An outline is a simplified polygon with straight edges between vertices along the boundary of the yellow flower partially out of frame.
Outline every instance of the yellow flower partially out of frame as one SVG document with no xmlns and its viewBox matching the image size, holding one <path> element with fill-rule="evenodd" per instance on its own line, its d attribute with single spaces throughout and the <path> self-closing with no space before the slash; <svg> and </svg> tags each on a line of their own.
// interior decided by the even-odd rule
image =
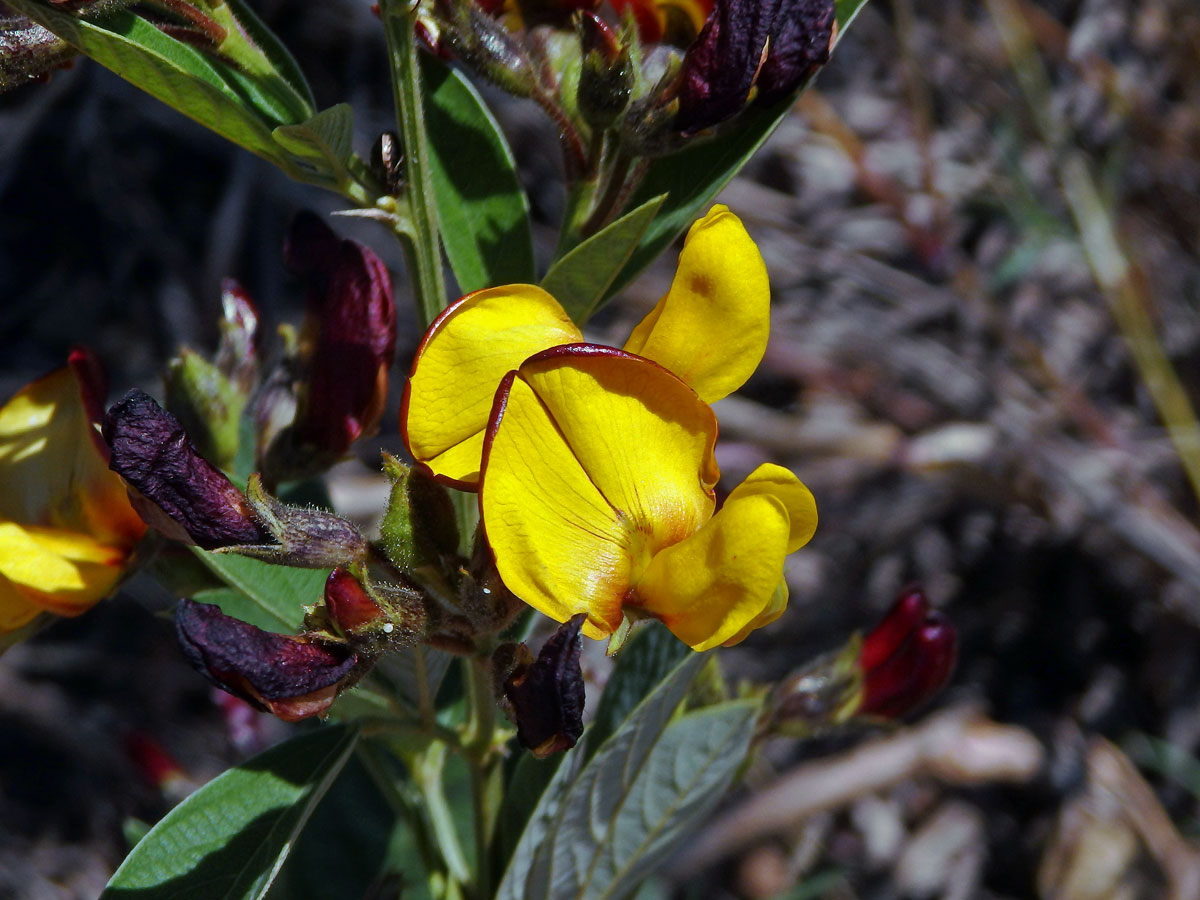
<svg viewBox="0 0 1200 900">
<path fill-rule="evenodd" d="M 69 364 L 25 386 L 0 409 L 0 636 L 24 626 L 43 611 L 70 617 L 80 614 L 113 591 L 145 526 L 129 504 L 125 485 L 107 466 L 107 451 L 96 427 L 100 412 L 95 360 L 83 351 L 75 351 Z"/>
<path fill-rule="evenodd" d="M 788 597 L 782 571 L 785 557 L 811 539 L 818 518 L 812 494 L 789 470 L 764 464 L 735 489 L 715 516 L 713 488 L 719 476 L 713 452 L 718 425 L 710 407 L 681 380 L 650 360 L 610 348 L 579 344 L 555 347 L 529 358 L 500 382 L 484 443 L 480 506 L 484 530 L 502 580 L 520 599 L 559 622 L 585 612 L 584 634 L 599 639 L 615 633 L 626 616 L 656 618 L 697 652 L 735 642 L 781 615 Z"/>
<path fill-rule="evenodd" d="M 485 289 L 467 295 L 446 309 L 431 326 L 419 348 L 401 404 L 401 429 L 412 456 L 441 482 L 472 491 L 478 482 L 484 431 L 499 381 L 533 354 L 552 347 L 581 342 L 582 332 L 552 296 L 538 286 L 517 284 Z M 769 283 L 763 258 L 738 217 L 720 204 L 690 227 L 671 287 L 630 336 L 623 349 L 655 361 L 686 382 L 705 403 L 712 403 L 734 391 L 748 379 L 763 357 L 769 332 Z"/>
</svg>

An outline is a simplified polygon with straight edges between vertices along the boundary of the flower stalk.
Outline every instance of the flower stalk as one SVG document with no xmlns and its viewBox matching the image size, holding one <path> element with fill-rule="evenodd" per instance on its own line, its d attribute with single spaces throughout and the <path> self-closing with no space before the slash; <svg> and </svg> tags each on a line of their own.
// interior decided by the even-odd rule
<svg viewBox="0 0 1200 900">
<path fill-rule="evenodd" d="M 414 27 L 416 7 L 401 0 L 382 0 L 381 9 L 390 64 L 397 119 L 405 154 L 405 179 L 409 216 L 396 219 L 395 232 L 404 248 L 411 272 L 422 324 L 427 327 L 446 304 L 446 292 L 441 258 L 439 231 L 432 178 L 430 149 L 425 127 L 420 71 Z"/>
</svg>

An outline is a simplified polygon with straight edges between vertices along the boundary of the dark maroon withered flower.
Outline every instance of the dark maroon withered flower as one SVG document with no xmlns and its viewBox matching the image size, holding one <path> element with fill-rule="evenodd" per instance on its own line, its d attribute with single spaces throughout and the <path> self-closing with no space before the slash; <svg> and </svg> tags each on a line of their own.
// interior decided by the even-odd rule
<svg viewBox="0 0 1200 900">
<path fill-rule="evenodd" d="M 105 416 L 101 432 L 111 451 L 110 468 L 118 473 L 131 488 L 131 503 L 145 522 L 170 537 L 210 549 L 234 545 L 272 543 L 271 534 L 256 521 L 241 491 L 222 473 L 204 459 L 190 441 L 178 419 L 159 406 L 151 397 L 136 389 L 127 393 Z"/>
<path fill-rule="evenodd" d="M 692 134 L 730 119 L 750 103 L 752 87 L 758 86 L 757 100 L 768 103 L 791 93 L 819 66 L 827 62 L 835 18 L 834 0 L 717 0 L 700 34 L 685 54 L 680 75 L 679 107 L 674 126 L 683 134 Z"/>
<path fill-rule="evenodd" d="M 267 632 L 222 613 L 219 607 L 184 599 L 176 610 L 176 630 L 183 652 L 193 666 L 219 688 L 287 721 L 294 721 L 325 712 L 341 690 L 355 682 L 360 658 L 346 646 L 311 643 L 307 638 Z"/>
<path fill-rule="evenodd" d="M 835 6 L 833 0 L 784 0 L 771 39 L 767 55 L 758 73 L 756 103 L 770 104 L 789 95 L 818 68 L 828 62 L 835 24 Z"/>
<path fill-rule="evenodd" d="M 897 717 L 924 703 L 939 691 L 949 679 L 955 663 L 957 642 L 955 628 L 941 612 L 932 609 L 920 588 L 912 587 L 904 591 L 879 625 L 864 637 L 860 658 L 864 681 L 859 714 L 889 717 Z"/>
<path fill-rule="evenodd" d="M 540 759 L 575 746 L 583 730 L 582 716 L 585 700 L 585 689 L 579 661 L 582 646 L 581 629 L 585 616 L 580 613 L 561 626 L 544 644 L 535 661 L 526 666 L 520 666 L 504 683 L 504 693 L 511 705 L 518 730 L 518 741 Z"/>
<path fill-rule="evenodd" d="M 305 370 L 289 439 L 298 448 L 334 457 L 343 455 L 354 440 L 375 430 L 385 405 L 388 373 L 393 360 L 396 331 L 395 309 L 390 277 L 382 261 L 370 249 L 354 241 L 341 239 L 315 215 L 302 212 L 294 221 L 283 249 L 287 265 L 308 282 L 306 318 L 302 338 Z"/>
</svg>

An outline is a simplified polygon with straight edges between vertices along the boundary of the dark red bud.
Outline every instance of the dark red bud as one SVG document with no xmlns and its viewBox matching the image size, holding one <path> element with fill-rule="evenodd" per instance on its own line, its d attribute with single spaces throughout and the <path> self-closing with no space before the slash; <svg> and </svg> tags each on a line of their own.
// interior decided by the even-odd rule
<svg viewBox="0 0 1200 900">
<path fill-rule="evenodd" d="M 745 107 L 769 40 L 770 10 L 762 0 L 720 0 L 697 38 L 685 53 L 680 76 L 679 107 L 675 126 L 685 134 L 695 133 L 731 118 Z"/>
<path fill-rule="evenodd" d="M 355 439 L 374 431 L 385 406 L 388 374 L 393 358 L 396 333 L 395 309 L 389 273 L 381 260 L 369 248 L 349 240 L 342 240 L 312 213 L 301 213 L 294 222 L 283 252 L 289 266 L 309 282 L 304 340 L 308 355 L 290 440 L 297 446 L 336 458 L 344 454 Z"/>
<path fill-rule="evenodd" d="M 616 63 L 621 54 L 621 45 L 616 33 L 611 26 L 593 12 L 581 10 L 574 19 L 582 50 L 585 54 L 593 52 L 600 54 L 609 65 Z"/>
<path fill-rule="evenodd" d="M 307 638 L 271 633 L 223 614 L 219 607 L 184 599 L 176 609 L 176 630 L 183 652 L 193 666 L 216 686 L 246 701 L 260 710 L 269 711 L 288 722 L 325 712 L 342 689 L 353 683 L 358 656 L 346 646 L 310 643 Z"/>
<path fill-rule="evenodd" d="M 757 77 L 758 95 L 755 102 L 768 104 L 789 95 L 818 68 L 828 62 L 835 23 L 835 0 L 785 0 L 772 35 L 769 51 Z"/>
<path fill-rule="evenodd" d="M 814 69 L 827 61 L 834 22 L 834 0 L 718 0 L 703 29 L 684 55 L 678 99 L 680 104 L 675 125 L 685 135 L 692 134 L 730 119 L 748 105 L 752 86 L 759 85 L 758 102 L 770 102 L 793 92 Z"/>
<path fill-rule="evenodd" d="M 259 318 L 257 310 L 249 294 L 241 284 L 233 279 L 225 279 L 222 284 L 222 319 L 220 323 L 220 341 L 215 361 L 215 366 L 247 396 L 257 380 L 257 345 L 259 330 Z"/>
<path fill-rule="evenodd" d="M 165 788 L 171 783 L 184 778 L 185 774 L 181 766 L 164 746 L 152 736 L 144 732 L 134 731 L 127 735 L 124 742 L 125 752 L 142 777 L 152 786 L 161 789 Z"/>
<path fill-rule="evenodd" d="M 504 693 L 511 705 L 518 730 L 518 741 L 540 759 L 575 746 L 583 731 L 582 717 L 585 700 L 585 689 L 579 661 L 582 647 L 581 627 L 586 617 L 581 614 L 566 622 L 548 639 L 531 665 L 519 667 L 504 683 Z"/>
<path fill-rule="evenodd" d="M 896 651 L 925 618 L 930 608 L 927 600 L 921 588 L 909 585 L 900 595 L 881 622 L 864 637 L 860 659 L 864 670 L 869 671 L 882 663 Z"/>
<path fill-rule="evenodd" d="M 331 618 L 344 632 L 353 632 L 377 622 L 386 615 L 354 575 L 344 567 L 338 567 L 331 572 L 326 582 L 324 593 L 325 604 Z"/>
<path fill-rule="evenodd" d="M 926 611 L 918 620 L 910 622 L 911 627 L 900 643 L 884 658 L 867 666 L 865 655 L 861 660 L 865 674 L 862 701 L 857 713 L 893 718 L 901 716 L 933 697 L 948 681 L 955 663 L 957 644 L 955 628 L 939 611 Z M 919 607 L 912 597 L 920 591 L 913 589 L 902 595 L 880 627 L 885 626 L 886 638 L 879 638 L 872 655 L 877 656 L 880 648 L 899 634 L 899 627 Z"/>
<path fill-rule="evenodd" d="M 131 495 L 131 503 L 145 522 L 173 538 L 192 542 L 205 549 L 244 544 L 271 543 L 271 535 L 257 523 L 243 495 L 230 480 L 198 453 L 178 420 L 142 391 L 130 390 L 105 416 L 102 433 L 111 451 L 110 465 L 137 493 Z"/>
</svg>

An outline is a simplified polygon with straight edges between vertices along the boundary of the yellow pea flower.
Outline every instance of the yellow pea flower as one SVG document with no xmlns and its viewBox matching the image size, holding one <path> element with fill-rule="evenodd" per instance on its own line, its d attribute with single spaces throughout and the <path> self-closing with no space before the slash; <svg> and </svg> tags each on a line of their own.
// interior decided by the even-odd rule
<svg viewBox="0 0 1200 900">
<path fill-rule="evenodd" d="M 401 403 L 401 428 L 412 457 L 442 482 L 469 491 L 478 483 L 483 436 L 496 388 L 503 376 L 539 350 L 583 341 L 582 332 L 552 296 L 538 286 L 517 284 L 485 289 L 468 294 L 446 309 L 429 328 L 418 350 Z M 657 362 L 683 380 L 708 404 L 736 390 L 751 376 L 765 352 L 769 330 L 769 283 L 763 258 L 739 219 L 724 206 L 716 205 L 688 231 L 671 287 L 633 332 L 623 349 Z"/>
<path fill-rule="evenodd" d="M 559 622 L 584 612 L 583 634 L 596 639 L 612 635 L 626 618 L 656 618 L 697 652 L 735 642 L 781 615 L 788 599 L 783 574 L 784 558 L 810 540 L 818 519 L 810 491 L 787 469 L 764 463 L 733 491 L 714 516 L 714 486 L 720 474 L 713 453 L 718 426 L 712 410 L 685 382 L 652 361 L 611 348 L 577 344 L 554 347 L 530 357 L 501 381 L 484 440 L 480 506 L 484 531 L 503 582 L 525 602 Z"/>
<path fill-rule="evenodd" d="M 0 636 L 22 627 L 43 611 L 70 617 L 82 613 L 115 589 L 134 547 L 146 528 L 130 505 L 124 484 L 107 466 L 107 450 L 97 429 L 102 400 L 97 361 L 84 351 L 74 351 L 67 365 L 25 386 L 0 409 Z"/>
</svg>

